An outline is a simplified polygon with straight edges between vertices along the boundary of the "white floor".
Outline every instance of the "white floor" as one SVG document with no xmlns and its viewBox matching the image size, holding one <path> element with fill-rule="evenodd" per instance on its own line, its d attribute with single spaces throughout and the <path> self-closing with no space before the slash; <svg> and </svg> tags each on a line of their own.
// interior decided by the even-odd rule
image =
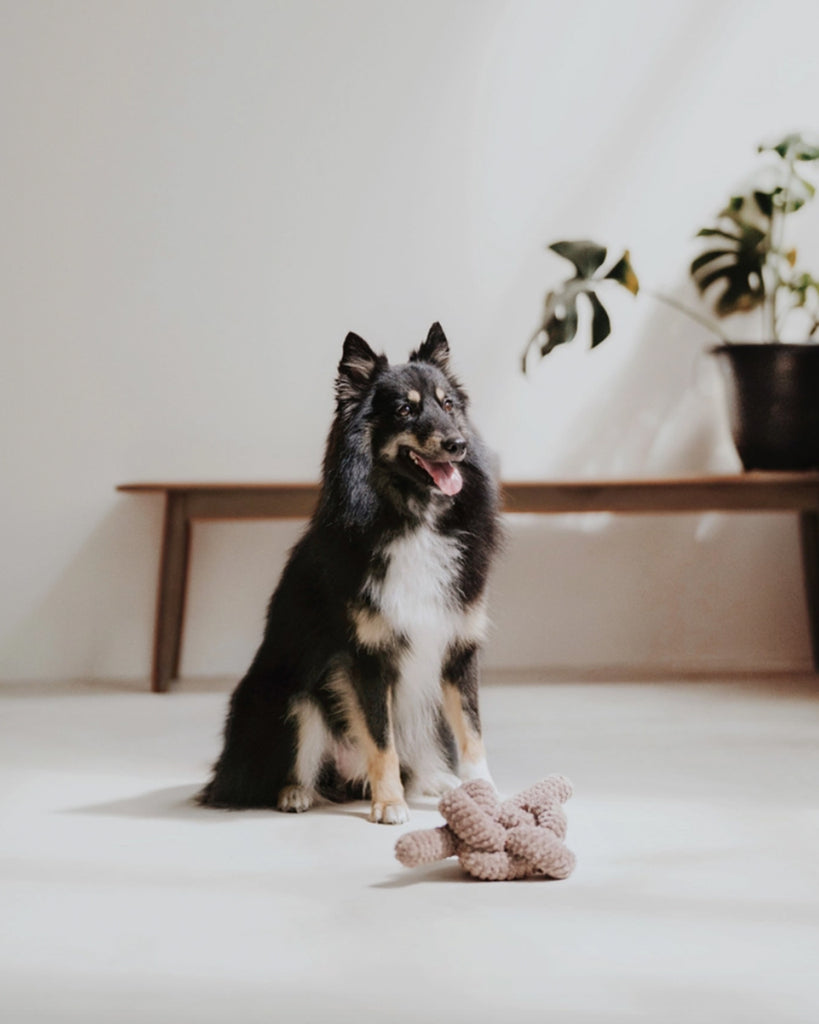
<svg viewBox="0 0 819 1024">
<path fill-rule="evenodd" d="M 415 805 L 409 827 L 371 826 L 362 804 L 289 816 L 262 812 L 228 814 L 197 809 L 189 802 L 216 754 L 228 685 L 183 683 L 169 696 L 156 696 L 119 684 L 0 686 L 0 762 L 2 769 L 0 860 L 0 1018 L 5 1022 L 238 1022 L 399 1022 L 733 1022 L 783 1024 L 819 1021 L 819 682 L 803 680 L 601 683 L 496 681 L 483 692 L 485 730 L 496 781 L 509 794 L 555 770 L 574 780 L 568 839 L 580 862 L 567 882 L 478 883 L 464 878 L 455 862 L 410 873 L 393 860 L 394 839 L 406 829 L 440 823 L 433 801 Z"/>
</svg>

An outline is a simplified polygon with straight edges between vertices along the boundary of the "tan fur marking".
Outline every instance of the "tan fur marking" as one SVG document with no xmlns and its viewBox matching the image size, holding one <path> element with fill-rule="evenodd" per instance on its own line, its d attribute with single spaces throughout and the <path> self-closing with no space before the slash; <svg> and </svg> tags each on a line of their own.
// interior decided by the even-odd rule
<svg viewBox="0 0 819 1024">
<path fill-rule="evenodd" d="M 360 710 L 351 725 L 356 741 L 366 757 L 373 804 L 403 801 L 403 788 L 400 778 L 399 760 L 396 749 L 392 724 L 392 694 L 388 694 L 387 703 L 389 725 L 386 749 L 379 748 L 373 739 L 363 714 Z"/>
<path fill-rule="evenodd" d="M 417 439 L 414 434 L 407 432 L 403 432 L 390 440 L 381 450 L 381 455 L 386 458 L 393 460 L 396 458 L 401 447 L 408 447 L 412 448 L 417 446 Z"/>
<path fill-rule="evenodd" d="M 333 691 L 341 702 L 345 714 L 350 735 L 366 761 L 368 779 L 370 787 L 373 811 L 371 820 L 392 820 L 384 815 L 384 808 L 391 805 L 399 805 L 406 809 L 403 787 L 400 776 L 400 767 L 392 725 L 392 696 L 388 695 L 388 713 L 390 724 L 388 732 L 388 744 L 386 748 L 379 748 L 373 739 L 358 701 L 350 683 L 343 674 L 337 673 L 330 684 Z M 396 824 L 406 819 L 406 815 L 401 815 Z"/>
<path fill-rule="evenodd" d="M 436 387 L 436 395 L 440 403 L 445 399 L 445 393 L 443 389 L 439 387 Z"/>
<path fill-rule="evenodd" d="M 454 733 L 458 748 L 461 762 L 474 764 L 485 757 L 485 750 L 482 738 L 475 730 L 464 710 L 460 694 L 456 687 L 449 683 L 443 683 L 444 710 L 446 718 Z"/>
<path fill-rule="evenodd" d="M 400 777 L 399 759 L 394 747 L 380 750 L 374 744 L 371 754 L 368 758 L 368 770 L 372 793 L 372 803 L 389 804 L 403 802 L 404 798 L 404 792 Z"/>
<path fill-rule="evenodd" d="M 351 736 L 357 740 L 361 732 L 368 733 L 363 713 L 349 680 L 343 671 L 336 671 L 328 683 L 328 687 L 338 700 L 342 711 L 347 720 L 347 726 Z"/>
<path fill-rule="evenodd" d="M 416 390 L 412 389 L 407 392 L 407 397 L 410 402 L 415 403 L 421 403 L 421 394 Z"/>
<path fill-rule="evenodd" d="M 394 634 L 391 628 L 382 615 L 365 608 L 361 608 L 353 612 L 353 619 L 357 641 L 364 647 L 371 649 L 388 646 L 394 641 Z"/>
</svg>

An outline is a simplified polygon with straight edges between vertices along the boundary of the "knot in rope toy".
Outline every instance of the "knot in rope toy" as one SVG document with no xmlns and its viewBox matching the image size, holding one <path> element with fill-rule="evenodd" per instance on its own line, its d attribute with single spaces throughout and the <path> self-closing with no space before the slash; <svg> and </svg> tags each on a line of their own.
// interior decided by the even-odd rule
<svg viewBox="0 0 819 1024">
<path fill-rule="evenodd" d="M 483 780 L 472 780 L 446 794 L 439 803 L 439 809 L 448 824 L 438 828 L 407 833 L 397 840 L 395 856 L 407 868 L 457 856 L 462 866 L 471 876 L 483 880 L 510 880 L 527 877 L 567 878 L 575 867 L 576 857 L 564 844 L 567 821 L 562 805 L 572 794 L 572 785 L 564 776 L 552 775 L 512 798 L 500 802 L 492 784 Z"/>
</svg>

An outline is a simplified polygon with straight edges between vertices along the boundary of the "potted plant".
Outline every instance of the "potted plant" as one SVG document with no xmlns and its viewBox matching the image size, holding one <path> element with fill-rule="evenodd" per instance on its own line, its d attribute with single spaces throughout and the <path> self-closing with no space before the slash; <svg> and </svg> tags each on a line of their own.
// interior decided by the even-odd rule
<svg viewBox="0 0 819 1024">
<path fill-rule="evenodd" d="M 710 350 L 718 362 L 725 386 L 734 441 L 745 469 L 819 469 L 819 280 L 797 265 L 797 251 L 787 244 L 785 234 L 787 219 L 814 197 L 816 188 L 803 172 L 806 165 L 819 159 L 819 144 L 800 134 L 791 134 L 775 145 L 758 147 L 763 161 L 762 172 L 741 192 L 732 196 L 713 224 L 700 230 L 697 237 L 707 240 L 705 250 L 693 260 L 689 270 L 697 287 L 718 319 L 759 311 L 762 325 L 758 342 L 729 337 L 716 320 L 661 293 L 650 293 L 705 325 L 721 342 Z M 523 353 L 523 371 L 534 348 L 543 356 L 575 337 L 579 328 L 578 302 L 582 297 L 591 307 L 591 343 L 594 348 L 610 335 L 610 319 L 598 293 L 616 283 L 637 295 L 640 286 L 627 251 L 606 271 L 606 248 L 590 241 L 563 241 L 548 247 L 571 262 L 576 273 L 546 295 L 542 320 Z"/>
</svg>

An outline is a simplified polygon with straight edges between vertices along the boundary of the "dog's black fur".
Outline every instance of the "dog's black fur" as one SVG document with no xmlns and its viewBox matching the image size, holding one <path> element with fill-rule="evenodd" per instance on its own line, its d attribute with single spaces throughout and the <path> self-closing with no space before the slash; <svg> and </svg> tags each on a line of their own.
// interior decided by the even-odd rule
<svg viewBox="0 0 819 1024">
<path fill-rule="evenodd" d="M 469 420 L 467 394 L 450 370 L 448 342 L 437 323 L 407 364 L 393 366 L 355 334 L 347 335 L 336 381 L 336 412 L 326 446 L 320 500 L 305 534 L 294 548 L 270 602 L 264 638 L 250 668 L 231 697 L 222 750 L 211 779 L 198 798 L 203 805 L 227 808 L 264 807 L 304 811 L 318 795 L 339 800 L 370 789 L 373 821 L 402 822 L 407 816 L 403 785 L 414 782 L 433 793 L 457 782 L 450 773 L 460 765 L 461 777 L 487 776 L 480 733 L 477 665 L 486 581 L 498 540 L 499 497 L 493 461 Z"/>
</svg>

